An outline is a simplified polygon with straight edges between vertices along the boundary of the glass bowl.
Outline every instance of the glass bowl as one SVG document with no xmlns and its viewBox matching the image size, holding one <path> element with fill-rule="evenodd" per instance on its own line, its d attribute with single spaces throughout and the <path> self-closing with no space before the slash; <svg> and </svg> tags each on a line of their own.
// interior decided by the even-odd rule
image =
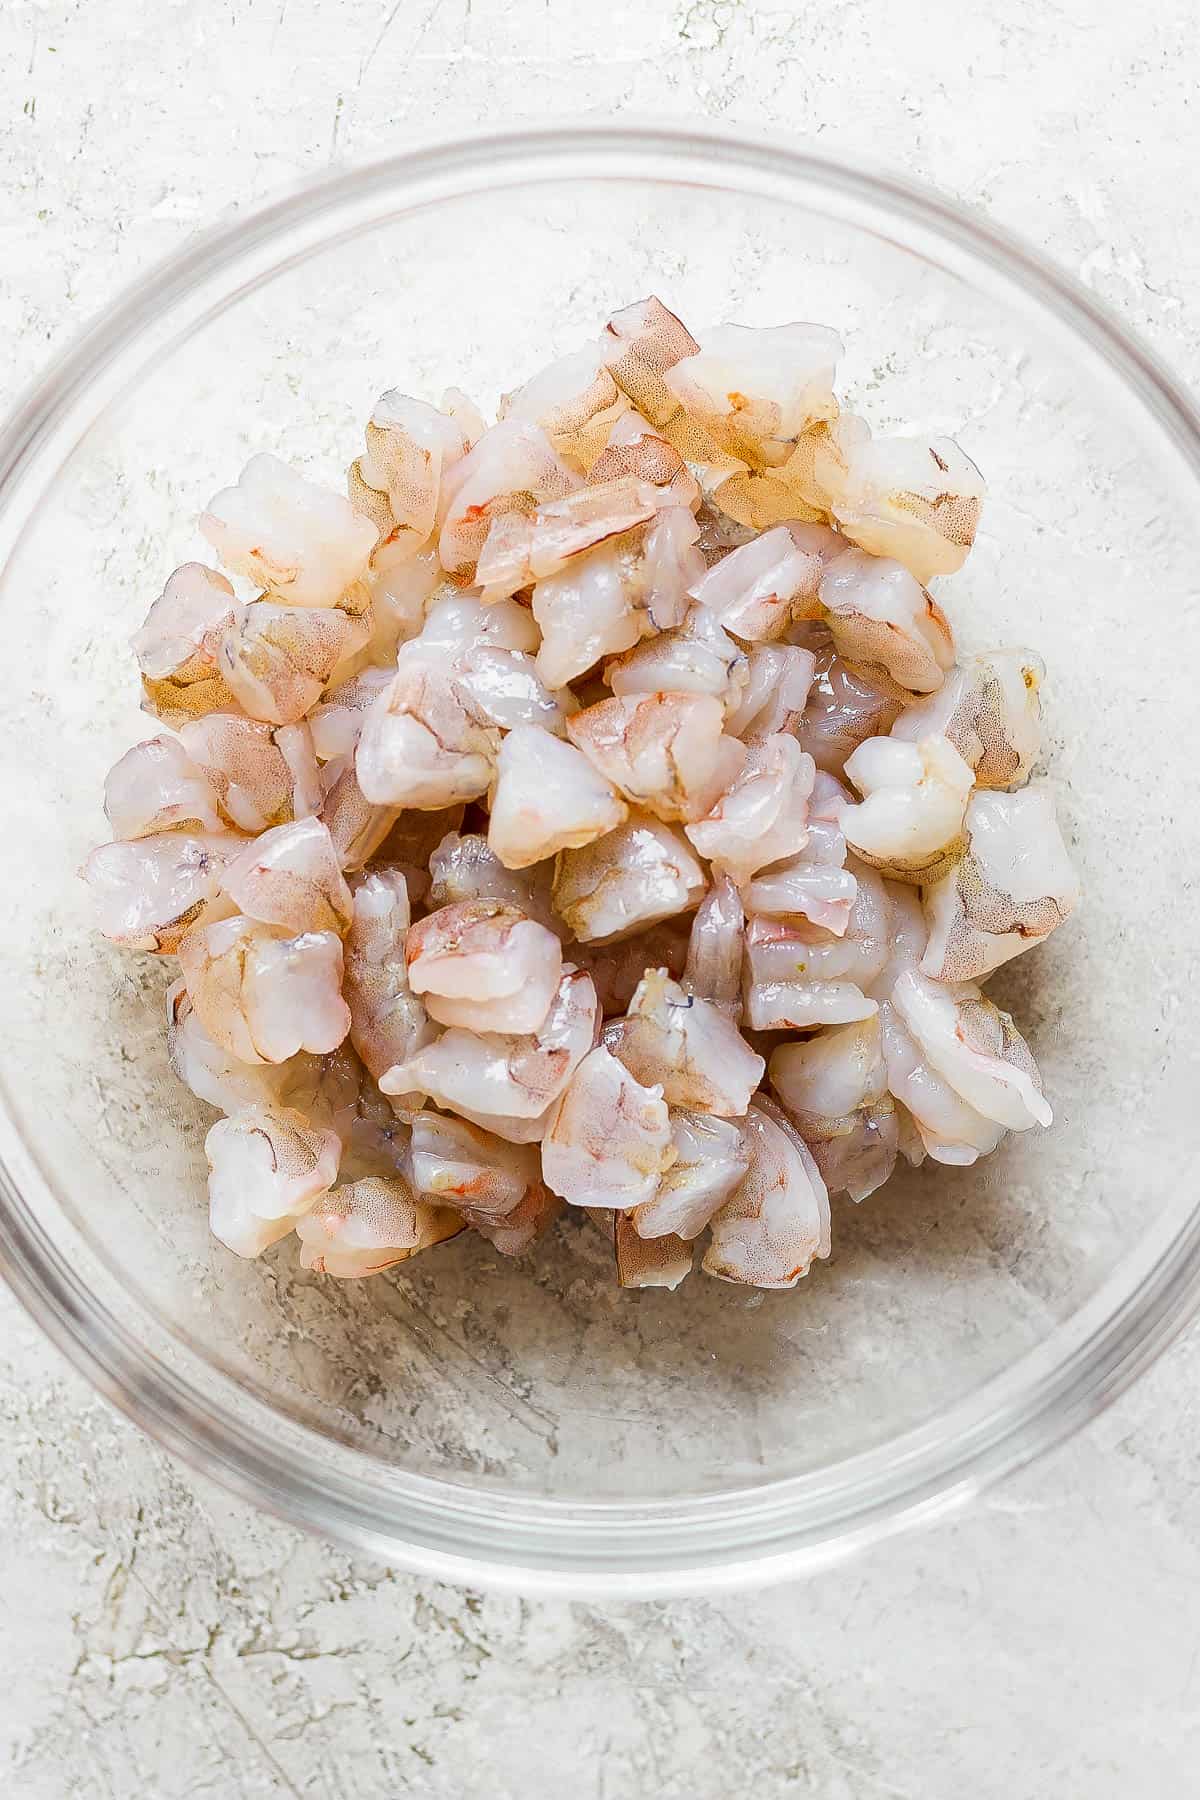
<svg viewBox="0 0 1200 1800">
<path fill-rule="evenodd" d="M 983 221 L 901 181 L 752 137 L 622 125 L 515 131 L 409 151 L 317 183 L 196 240 L 99 320 L 29 396 L 0 441 L 0 596 L 10 674 L 2 692 L 0 1257 L 13 1290 L 96 1385 L 165 1444 L 244 1497 L 395 1563 L 473 1582 L 576 1592 L 661 1593 L 794 1572 L 965 1498 L 1079 1424 L 1159 1350 L 1195 1302 L 1200 1011 L 1190 1000 L 1200 725 L 1191 687 L 1200 659 L 1200 440 L 1195 409 L 1166 372 L 1081 290 Z M 1058 1118 L 1051 1132 L 1014 1138 L 975 1171 L 930 1167 L 897 1179 L 861 1207 L 835 1202 L 834 1255 L 792 1293 L 758 1295 L 698 1277 L 675 1293 L 618 1291 L 598 1233 L 572 1218 L 522 1261 L 506 1261 L 470 1234 L 386 1276 L 346 1285 L 300 1271 L 293 1240 L 246 1264 L 208 1237 L 202 1144 L 210 1116 L 169 1075 L 160 1018 L 168 969 L 99 940 L 76 868 L 104 831 L 100 782 L 115 756 L 147 730 L 127 641 L 172 566 L 202 551 L 195 516 L 252 452 L 267 448 L 338 484 L 377 392 L 389 385 L 432 396 L 456 382 L 484 404 L 590 332 L 613 308 L 654 290 L 689 322 L 822 320 L 846 336 L 846 396 L 875 425 L 952 432 L 990 478 L 981 536 L 963 574 L 936 586 L 966 649 L 1003 641 L 1034 644 L 1048 661 L 1046 766 L 1085 885 L 1073 922 L 994 982 L 1032 1041 Z"/>
</svg>

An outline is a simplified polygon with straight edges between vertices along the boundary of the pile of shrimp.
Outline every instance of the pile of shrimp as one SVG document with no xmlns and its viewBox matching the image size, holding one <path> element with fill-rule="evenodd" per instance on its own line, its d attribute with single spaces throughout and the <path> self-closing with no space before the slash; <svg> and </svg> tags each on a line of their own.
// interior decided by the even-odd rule
<svg viewBox="0 0 1200 1800">
<path fill-rule="evenodd" d="M 1066 919 L 1078 890 L 1047 786 L 1028 781 L 1039 752 L 1042 661 L 1023 647 L 958 658 L 949 621 L 925 585 L 960 569 L 975 537 L 985 483 L 957 443 L 937 436 L 876 436 L 834 398 L 839 338 L 818 325 L 690 330 L 654 297 L 620 311 L 591 342 L 506 395 L 493 425 L 456 389 L 437 407 L 392 390 L 378 400 L 342 497 L 262 453 L 203 512 L 199 528 L 226 572 L 195 561 L 175 570 L 133 640 L 147 710 L 164 729 L 125 753 L 106 779 L 105 809 L 113 836 L 84 866 L 108 938 L 179 962 L 167 999 L 168 1054 L 179 1079 L 221 1115 L 206 1135 L 212 1232 L 233 1253 L 252 1258 L 294 1231 L 304 1267 L 335 1277 L 366 1277 L 469 1230 L 516 1256 L 569 1205 L 609 1236 L 619 1285 L 676 1287 L 694 1268 L 731 1283 L 789 1289 L 830 1251 L 830 1193 L 861 1202 L 904 1160 L 966 1165 L 1052 1116 L 1028 1045 L 979 984 Z"/>
</svg>

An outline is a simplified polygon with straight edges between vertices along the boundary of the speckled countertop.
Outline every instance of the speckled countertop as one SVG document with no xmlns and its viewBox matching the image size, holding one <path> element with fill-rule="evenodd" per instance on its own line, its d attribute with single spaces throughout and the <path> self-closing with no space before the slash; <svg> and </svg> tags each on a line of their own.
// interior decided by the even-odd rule
<svg viewBox="0 0 1200 1800">
<path fill-rule="evenodd" d="M 901 1800 L 1183 1800 L 1200 1789 L 1200 1332 L 1185 1339 L 1105 1419 L 968 1514 L 791 1588 L 712 1600 L 601 1608 L 474 1595 L 387 1571 L 257 1516 L 190 1476 L 101 1403 L 0 1294 L 0 1790 L 7 1799 L 313 1795 L 337 1800 L 584 1795 L 603 1800 L 724 1800 L 731 1794 Z M 4 0 L 0 15 L 0 400 L 6 401 L 91 312 L 188 232 L 296 176 L 434 128 L 566 111 L 692 114 L 782 128 L 895 163 L 983 206 L 1059 258 L 1194 379 L 1200 367 L 1200 241 L 1195 20 L 1182 0 L 822 0 L 821 5 L 655 0 L 605 8 L 575 0 L 110 0 Z"/>
</svg>

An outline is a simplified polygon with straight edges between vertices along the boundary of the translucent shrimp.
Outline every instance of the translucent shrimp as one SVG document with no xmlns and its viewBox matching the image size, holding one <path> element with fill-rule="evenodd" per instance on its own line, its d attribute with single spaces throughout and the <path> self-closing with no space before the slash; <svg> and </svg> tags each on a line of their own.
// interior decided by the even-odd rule
<svg viewBox="0 0 1200 1800">
<path fill-rule="evenodd" d="M 964 823 L 966 850 L 942 879 L 924 888 L 923 903 L 930 940 L 920 966 L 925 974 L 943 981 L 976 980 L 1048 937 L 1071 913 L 1079 897 L 1079 884 L 1056 820 L 1052 793 L 1045 787 L 1027 787 L 1014 793 L 974 792 L 967 806 Z"/>
<path fill-rule="evenodd" d="M 936 691 L 954 662 L 954 644 L 949 624 L 937 604 L 902 562 L 851 548 L 826 566 L 820 580 L 819 598 L 836 651 L 844 659 L 869 674 L 879 670 L 901 689 L 920 694 Z"/>
<path fill-rule="evenodd" d="M 408 1182 L 399 1172 L 386 1176 L 369 1176 L 339 1186 L 324 1194 L 295 1224 L 301 1247 L 301 1267 L 340 1279 L 362 1279 L 401 1264 L 421 1252 L 460 1234 L 465 1224 L 456 1211 L 417 1200 Z"/>
<path fill-rule="evenodd" d="M 846 760 L 864 739 L 887 734 L 902 707 L 889 678 L 880 677 L 886 686 L 880 687 L 838 655 L 830 641 L 815 646 L 816 667 L 799 730 L 802 743 L 813 756 L 818 768 L 840 777 Z"/>
<path fill-rule="evenodd" d="M 749 1048 L 728 1015 L 707 1001 L 690 995 L 660 969 L 647 971 L 631 1001 L 626 1017 L 605 1028 L 604 1040 L 613 1053 L 643 1086 L 658 1086 L 668 1104 L 725 1117 L 742 1117 L 765 1072 L 764 1060 Z"/>
<path fill-rule="evenodd" d="M 709 609 L 728 633 L 743 643 L 757 643 L 782 636 L 797 618 L 818 616 L 817 598 L 823 572 L 820 558 L 798 549 L 786 526 L 780 525 L 735 549 L 706 572 L 691 590 L 693 600 Z"/>
<path fill-rule="evenodd" d="M 221 832 L 226 822 L 219 813 L 216 795 L 201 769 L 197 768 L 178 739 L 158 735 L 131 748 L 115 764 L 104 781 L 104 811 L 116 838 L 128 840 L 183 828 L 201 832 Z"/>
<path fill-rule="evenodd" d="M 399 646 L 420 634 L 428 611 L 446 577 L 433 545 L 415 552 L 401 542 L 387 538 L 374 552 L 366 583 L 370 597 L 372 633 L 367 649 L 372 663 L 381 666 L 394 663 Z"/>
<path fill-rule="evenodd" d="M 178 945 L 180 966 L 196 1011 L 210 1038 L 244 1063 L 282 1063 L 302 1049 L 322 1054 L 336 1049 L 348 1033 L 350 1014 L 341 996 L 342 944 L 336 932 L 306 932 L 290 938 L 276 929 L 238 915 L 192 929 Z"/>
<path fill-rule="evenodd" d="M 95 902 L 98 927 L 109 940 L 138 950 L 174 954 L 187 931 L 218 909 L 221 872 L 245 841 L 236 837 L 174 831 L 100 846 L 89 854 L 80 872 Z"/>
<path fill-rule="evenodd" d="M 663 380 L 682 406 L 725 451 L 755 467 L 773 467 L 786 459 L 793 440 L 815 424 L 836 418 L 839 409 L 831 386 L 843 346 L 836 333 L 819 325 L 791 324 L 759 329 L 732 325 L 716 326 L 698 335 L 699 349 L 667 369 Z"/>
<path fill-rule="evenodd" d="M 658 1179 L 673 1159 L 668 1112 L 659 1089 L 642 1087 L 606 1049 L 598 1046 L 583 1059 L 556 1105 L 542 1141 L 543 1178 L 550 1190 L 574 1205 L 629 1208 L 648 1202 L 656 1191 Z"/>
<path fill-rule="evenodd" d="M 441 908 L 409 927 L 405 952 L 410 986 L 422 997 L 430 1016 L 441 1023 L 470 1030 L 518 1035 L 535 1033 L 544 1023 L 562 978 L 562 950 L 559 938 L 515 908 L 497 900 L 477 900 Z"/>
<path fill-rule="evenodd" d="M 349 1039 L 373 1078 L 377 1081 L 394 1066 L 405 1062 L 437 1035 L 437 1028 L 430 1023 L 424 1004 L 411 989 L 405 958 L 405 940 L 412 917 L 404 874 L 386 867 L 360 880 L 353 895 L 353 917 L 345 944 L 344 996 L 350 1013 Z"/>
<path fill-rule="evenodd" d="M 889 1179 L 897 1158 L 898 1129 L 894 1102 L 889 1090 L 878 1015 L 864 1020 L 822 1030 L 806 1041 L 784 1044 L 771 1053 L 768 1075 L 771 1087 L 804 1138 L 830 1192 L 846 1191 L 851 1199 L 859 1203 Z"/>
<path fill-rule="evenodd" d="M 395 676 L 366 712 L 355 755 L 356 776 L 365 798 L 373 804 L 433 810 L 479 797 L 488 790 L 500 741 L 500 730 L 482 717 L 461 690 L 440 646 L 423 635 L 400 649 Z"/>
<path fill-rule="evenodd" d="M 438 550 L 443 567 L 454 576 L 472 576 L 493 520 L 503 513 L 523 512 L 566 496 L 581 485 L 579 476 L 559 457 L 545 433 L 535 425 L 511 417 L 486 430 L 474 447 L 443 476 L 438 507 Z"/>
<path fill-rule="evenodd" d="M 803 1139 L 771 1101 L 763 1098 L 747 1112 L 743 1136 L 750 1158 L 749 1169 L 737 1188 L 711 1218 L 711 1242 L 701 1264 L 705 1272 L 731 1282 L 772 1289 L 790 1289 L 808 1272 L 814 1259 L 830 1255 L 830 1212 L 826 1186 Z"/>
<path fill-rule="evenodd" d="M 544 861 L 519 870 L 510 869 L 500 860 L 483 835 L 451 831 L 440 841 L 429 860 L 430 884 L 427 903 L 434 909 L 466 901 L 491 898 L 513 905 L 538 922 L 561 935 L 563 928 L 551 906 L 552 863 Z"/>
<path fill-rule="evenodd" d="M 646 1240 L 672 1234 L 687 1242 L 695 1239 L 748 1172 L 750 1158 L 740 1124 L 708 1113 L 671 1109 L 670 1123 L 675 1159 L 661 1177 L 653 1199 L 634 1208 L 629 1217 L 637 1233 Z"/>
<path fill-rule="evenodd" d="M 861 803 L 841 808 L 840 824 L 848 845 L 859 858 L 894 879 L 920 884 L 935 882 L 958 860 L 964 848 L 963 821 L 974 778 L 972 771 L 945 737 L 931 737 L 914 744 L 890 737 L 866 740 L 847 761 L 844 773 L 864 797 Z"/>
<path fill-rule="evenodd" d="M 276 595 L 283 604 L 294 607 L 334 607 L 349 587 L 362 578 L 377 538 L 371 525 L 344 497 L 304 478 L 275 456 L 263 452 L 250 459 L 236 485 L 218 492 L 200 519 L 200 529 L 228 568 Z"/>
<path fill-rule="evenodd" d="M 889 1089 L 896 1100 L 898 1132 L 906 1118 L 910 1119 L 922 1152 L 937 1163 L 953 1166 L 971 1166 L 981 1157 L 994 1152 L 1004 1136 L 1004 1126 L 990 1120 L 968 1104 L 929 1063 L 890 1000 L 880 1005 L 879 1024 Z M 916 1165 L 915 1147 L 910 1143 L 905 1154 Z"/>
<path fill-rule="evenodd" d="M 747 687 L 740 703 L 728 718 L 727 730 L 751 746 L 778 732 L 798 734 L 816 667 L 816 658 L 810 650 L 785 644 L 762 644 L 749 651 Z"/>
<path fill-rule="evenodd" d="M 857 888 L 845 930 L 839 935 L 798 917 L 783 921 L 752 918 L 746 930 L 746 1020 L 753 1029 L 806 1029 L 821 1025 L 849 1023 L 873 1015 L 877 1002 L 866 994 L 885 966 L 891 943 L 891 905 L 883 882 L 870 870 L 858 864 L 853 870 Z"/>
<path fill-rule="evenodd" d="M 441 476 L 467 453 L 468 445 L 461 424 L 427 403 L 390 389 L 377 401 L 365 431 L 366 451 L 349 469 L 348 489 L 351 502 L 375 523 L 379 536 L 392 538 L 411 551 L 425 545 L 435 525 Z"/>
<path fill-rule="evenodd" d="M 237 1255 L 251 1259 L 292 1231 L 298 1219 L 332 1186 L 337 1174 L 342 1145 L 335 1132 L 311 1126 L 299 1112 L 278 1105 L 255 1105 L 213 1124 L 206 1137 L 205 1150 L 209 1165 L 210 1224 L 214 1236 Z"/>
<path fill-rule="evenodd" d="M 353 913 L 351 894 L 342 875 L 337 852 L 326 826 L 313 817 L 270 828 L 242 849 L 223 872 L 220 884 L 239 912 L 264 923 L 281 927 L 293 934 L 318 931 L 346 932 Z"/>
<path fill-rule="evenodd" d="M 549 687 L 558 688 L 577 679 L 604 658 L 629 650 L 656 627 L 644 607 L 637 579 L 639 546 L 623 537 L 606 542 L 573 559 L 566 571 L 535 583 L 530 606 L 542 638 L 537 655 L 538 672 Z"/>
<path fill-rule="evenodd" d="M 209 1037 L 189 997 L 182 977 L 171 984 L 166 995 L 168 1057 L 174 1074 L 196 1097 L 226 1114 L 233 1114 L 255 1105 L 271 1105 L 281 1100 L 285 1083 L 297 1073 L 291 1065 L 248 1064 L 240 1061 Z"/>
<path fill-rule="evenodd" d="M 694 1256 L 692 1245 L 671 1234 L 660 1234 L 649 1240 L 640 1237 L 628 1216 L 618 1211 L 605 1212 L 601 1209 L 592 1209 L 591 1216 L 596 1224 L 612 1241 L 618 1285 L 624 1289 L 655 1287 L 673 1290 L 692 1272 Z"/>
<path fill-rule="evenodd" d="M 598 343 L 568 354 L 542 369 L 501 401 L 500 418 L 540 426 L 558 454 L 586 471 L 592 467 L 609 440 L 612 425 L 630 406 L 603 365 L 601 348 Z"/>
<path fill-rule="evenodd" d="M 653 521 L 658 505 L 656 490 L 648 484 L 627 477 L 586 486 L 559 499 L 548 501 L 533 512 L 507 512 L 492 519 L 479 555 L 475 578 L 485 602 L 506 598 L 540 580 L 561 574 L 574 559 L 600 544 Z"/>
<path fill-rule="evenodd" d="M 526 1035 L 478 1034 L 453 1027 L 417 1048 L 378 1078 L 382 1091 L 392 1095 L 423 1094 L 511 1142 L 530 1142 L 542 1137 L 549 1111 L 596 1040 L 600 1014 L 594 985 L 584 970 L 565 968 L 555 999 L 539 1031 Z"/>
<path fill-rule="evenodd" d="M 818 769 L 810 802 L 808 839 L 802 851 L 754 877 L 746 886 L 744 897 L 747 909 L 757 917 L 788 919 L 800 917 L 839 936 L 845 932 L 857 892 L 857 878 L 845 867 L 847 844 L 837 821 L 841 808 L 851 798 L 836 779 Z"/>
<path fill-rule="evenodd" d="M 568 849 L 559 855 L 553 890 L 554 910 L 581 943 L 609 943 L 641 932 L 651 925 L 693 908 L 699 901 L 707 885 L 702 867 L 681 834 L 646 815 L 638 812 L 598 842 L 581 849 Z"/>
<path fill-rule="evenodd" d="M 892 736 L 915 743 L 932 734 L 943 734 L 973 770 L 977 787 L 1007 789 L 1019 787 L 1027 778 L 1040 750 L 1041 703 L 1040 690 L 1046 673 L 1043 661 L 1030 650 L 996 650 L 970 659 L 955 667 L 937 693 L 902 710 L 892 727 Z"/>
<path fill-rule="evenodd" d="M 368 861 L 383 851 L 402 819 L 400 807 L 374 805 L 366 799 L 359 784 L 354 759 L 346 758 L 325 764 L 325 776 L 329 784 L 318 815 L 328 831 L 341 867 L 348 872 L 360 871 Z"/>
<path fill-rule="evenodd" d="M 410 1164 L 416 1193 L 470 1218 L 501 1219 L 511 1214 L 532 1187 L 541 1183 L 537 1146 L 511 1144 L 464 1120 L 443 1114 L 420 1110 L 411 1120 Z"/>
<path fill-rule="evenodd" d="M 539 726 L 520 726 L 507 734 L 498 753 L 495 785 L 492 791 L 488 843 L 504 866 L 518 870 L 540 862 L 562 850 L 577 851 L 623 824 L 629 811 L 613 786 L 575 745 L 563 742 Z"/>
<path fill-rule="evenodd" d="M 465 1215 L 474 1230 L 488 1241 L 503 1255 L 513 1257 L 521 1255 L 563 1210 L 563 1203 L 539 1181 L 528 1188 L 524 1197 L 513 1210 L 501 1218 L 478 1214 Z"/>
<path fill-rule="evenodd" d="M 567 737 L 626 800 L 667 822 L 702 816 L 715 802 L 730 775 L 729 741 L 722 742 L 723 710 L 718 700 L 703 695 L 663 693 L 613 698 L 588 707 L 567 721 Z M 741 753 L 734 751 L 732 774 L 741 766 Z"/>
<path fill-rule="evenodd" d="M 307 813 L 321 799 L 314 789 L 315 770 L 311 758 L 311 738 L 306 724 L 278 727 L 236 713 L 214 712 L 183 725 L 180 736 L 185 750 L 216 794 L 220 809 L 238 830 L 253 834 Z"/>
<path fill-rule="evenodd" d="M 365 714 L 392 679 L 392 670 L 372 666 L 364 669 L 337 688 L 328 692 L 310 714 L 308 722 L 316 755 L 323 762 L 354 755 Z"/>
<path fill-rule="evenodd" d="M 694 916 L 688 943 L 686 966 L 682 978 L 683 990 L 713 1004 L 737 1024 L 743 1011 L 741 980 L 745 933 L 745 915 L 738 889 L 729 876 L 718 873 Z"/>
<path fill-rule="evenodd" d="M 807 842 L 809 799 L 815 777 L 815 765 L 792 736 L 779 732 L 750 748 L 740 772 L 706 815 L 683 828 L 694 847 L 718 869 L 727 873 L 740 884 L 762 868 L 798 852 Z"/>
<path fill-rule="evenodd" d="M 832 511 L 843 533 L 864 549 L 878 556 L 897 558 L 923 583 L 938 575 L 951 574 L 961 568 L 974 540 L 987 487 L 977 467 L 954 440 L 943 437 L 897 436 L 871 439 L 869 434 L 851 447 L 832 497 Z"/>
<path fill-rule="evenodd" d="M 206 713 L 236 707 L 236 701 L 219 668 L 218 655 L 223 636 L 232 624 L 239 608 L 234 590 L 223 574 L 194 561 L 175 569 L 131 641 L 142 676 L 143 707 L 173 727 Z"/>
<path fill-rule="evenodd" d="M 651 637 L 605 666 L 605 680 L 615 694 L 622 697 L 663 692 L 708 695 L 720 701 L 729 717 L 740 707 L 750 671 L 747 654 L 724 630 L 711 609 L 693 604 L 679 628 Z"/>
<path fill-rule="evenodd" d="M 561 737 L 567 720 L 579 707 L 569 688 L 550 690 L 542 680 L 533 657 L 525 653 L 484 644 L 473 647 L 464 655 L 455 684 L 481 720 L 506 731 L 525 725 L 537 725 Z"/>
<path fill-rule="evenodd" d="M 371 632 L 369 611 L 357 615 L 336 608 L 283 606 L 263 600 L 239 608 L 219 647 L 219 670 L 235 700 L 252 718 L 279 725 L 295 723 L 302 719 L 337 675 L 368 644 Z"/>
<path fill-rule="evenodd" d="M 1053 1114 L 1042 1092 L 1039 1074 L 1029 1049 L 1010 1017 L 984 998 L 973 983 L 940 984 L 910 970 L 898 976 L 890 1002 L 933 1069 L 977 1112 L 1007 1129 L 1024 1130 L 1035 1124 L 1049 1126 Z"/>
</svg>

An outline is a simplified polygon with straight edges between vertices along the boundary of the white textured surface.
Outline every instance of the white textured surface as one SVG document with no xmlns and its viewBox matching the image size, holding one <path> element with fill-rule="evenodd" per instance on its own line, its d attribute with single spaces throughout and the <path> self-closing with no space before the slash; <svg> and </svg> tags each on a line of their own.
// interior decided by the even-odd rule
<svg viewBox="0 0 1200 1800">
<path fill-rule="evenodd" d="M 730 1794 L 931 1800 L 1192 1795 L 1200 1750 L 1200 1519 L 1197 1478 L 1200 1336 L 1193 1332 L 1112 1413 L 1062 1452 L 973 1511 L 802 1585 L 761 1595 L 603 1610 L 465 1595 L 365 1564 L 254 1515 L 172 1465 L 71 1375 L 8 1300 L 0 1302 L 0 1792 L 25 1797 L 239 1795 L 420 1796 L 595 1794 L 599 1800 L 723 1800 Z M 567 109 L 696 112 L 816 134 L 826 146 L 862 150 L 940 182 L 1026 232 L 1118 307 L 1186 376 L 1198 374 L 1195 76 L 1192 10 L 1181 2 L 832 0 L 819 7 L 649 0 L 611 10 L 572 0 L 275 0 L 62 6 L 7 0 L 0 15 L 0 321 L 11 354 L 0 376 L 3 399 L 106 298 L 198 224 L 336 156 L 368 154 L 410 131 Z"/>
</svg>

